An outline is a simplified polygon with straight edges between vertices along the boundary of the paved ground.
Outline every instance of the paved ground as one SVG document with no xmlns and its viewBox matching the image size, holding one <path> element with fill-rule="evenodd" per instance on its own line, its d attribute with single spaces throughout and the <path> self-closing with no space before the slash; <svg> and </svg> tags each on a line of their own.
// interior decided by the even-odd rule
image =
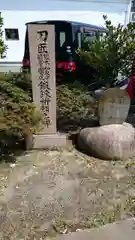
<svg viewBox="0 0 135 240">
<path fill-rule="evenodd" d="M 46 152 L 31 152 L 18 158 L 16 165 L 12 164 L 1 164 L 0 173 L 0 239 L 5 240 L 20 240 L 24 239 L 33 240 L 50 239 L 60 234 L 81 229 L 93 227 L 114 221 L 127 216 L 127 212 L 131 211 L 135 214 L 135 205 L 133 200 L 135 196 L 135 174 L 134 159 L 130 159 L 125 162 L 116 162 L 102 161 L 98 159 L 88 157 L 83 154 L 78 152 L 74 149 L 67 149 L 69 150 Z M 125 206 L 125 200 L 132 198 L 132 210 L 130 199 Z"/>
<path fill-rule="evenodd" d="M 97 240 L 134 240 L 135 238 L 135 220 L 133 219 L 130 219 L 116 223 L 106 225 L 101 228 L 98 228 L 90 230 L 86 230 L 70 234 L 62 236 L 63 237 L 58 238 L 58 240 Z"/>
</svg>

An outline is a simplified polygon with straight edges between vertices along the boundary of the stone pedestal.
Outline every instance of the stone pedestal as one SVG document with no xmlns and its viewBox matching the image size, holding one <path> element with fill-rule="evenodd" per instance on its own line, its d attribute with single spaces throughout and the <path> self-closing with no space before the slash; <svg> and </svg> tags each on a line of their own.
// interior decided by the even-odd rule
<svg viewBox="0 0 135 240">
<path fill-rule="evenodd" d="M 40 135 L 31 135 L 27 136 L 26 141 L 26 148 L 27 150 L 36 149 L 42 149 L 40 150 L 47 149 L 56 149 L 60 147 L 63 147 L 67 145 L 67 138 L 65 134 L 55 133 L 57 134 L 43 135 L 44 134 Z"/>
<path fill-rule="evenodd" d="M 38 110 L 39 109 L 43 116 L 44 124 L 43 130 L 36 135 L 31 136 L 31 135 L 27 136 L 26 143 L 26 148 L 29 149 L 33 148 L 34 149 L 39 149 L 54 148 L 66 145 L 67 141 L 66 136 L 61 134 L 57 133 L 56 124 L 56 75 L 55 68 L 56 70 L 55 55 L 55 28 L 53 25 L 39 24 L 28 24 L 29 49 L 30 55 L 31 76 L 32 80 L 32 86 L 33 100 Z"/>
</svg>

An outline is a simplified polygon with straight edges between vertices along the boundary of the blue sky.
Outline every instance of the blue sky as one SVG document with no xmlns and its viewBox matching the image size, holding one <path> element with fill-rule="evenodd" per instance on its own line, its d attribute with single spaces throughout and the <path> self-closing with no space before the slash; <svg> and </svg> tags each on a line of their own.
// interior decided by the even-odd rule
<svg viewBox="0 0 135 240">
<path fill-rule="evenodd" d="M 114 13 L 119 11 L 121 12 L 125 10 L 126 8 L 126 4 L 120 4 L 114 3 L 116 4 L 108 3 L 98 3 L 82 2 L 62 1 L 63 0 L 59 1 L 55 0 L 56 1 L 38 0 L 21 0 L 23 1 L 17 0 L 1 0 L 0 6 L 1 10 L 24 10 L 28 11 L 31 10 L 35 10 L 40 11 L 38 10 L 45 11 L 59 11 L 63 10 L 72 11 L 101 11 Z M 109 3 L 110 0 L 108 0 Z M 103 0 L 105 1 L 107 0 Z M 124 1 L 126 0 L 122 0 Z"/>
</svg>

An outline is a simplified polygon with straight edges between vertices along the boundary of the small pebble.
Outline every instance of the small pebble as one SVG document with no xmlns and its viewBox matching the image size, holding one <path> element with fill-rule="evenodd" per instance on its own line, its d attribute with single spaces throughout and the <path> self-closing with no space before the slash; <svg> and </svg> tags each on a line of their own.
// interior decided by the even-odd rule
<svg viewBox="0 0 135 240">
<path fill-rule="evenodd" d="M 14 163 L 9 165 L 11 166 L 9 167 L 13 168 L 17 165 Z"/>
</svg>

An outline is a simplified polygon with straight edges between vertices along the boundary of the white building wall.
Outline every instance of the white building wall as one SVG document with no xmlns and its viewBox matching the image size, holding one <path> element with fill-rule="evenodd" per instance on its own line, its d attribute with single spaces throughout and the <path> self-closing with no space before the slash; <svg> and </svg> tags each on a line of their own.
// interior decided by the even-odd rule
<svg viewBox="0 0 135 240">
<path fill-rule="evenodd" d="M 8 46 L 7 55 L 5 59 L 0 59 L 0 62 L 21 62 L 23 57 L 24 49 L 25 29 L 26 31 L 25 23 L 30 21 L 43 20 L 49 20 L 53 19 L 60 20 L 60 19 L 77 21 L 98 25 L 104 25 L 103 17 L 102 19 L 103 14 L 107 14 L 110 20 L 112 20 L 112 23 L 115 24 L 119 23 L 119 22 L 123 24 L 124 23 L 125 15 L 125 11 L 122 7 L 121 12 L 119 8 L 118 12 L 114 13 L 92 11 L 0 11 L 2 12 L 2 16 L 4 19 L 4 28 L 18 28 L 19 30 L 19 40 L 17 41 L 6 41 L 5 39 L 5 44 Z"/>
</svg>

